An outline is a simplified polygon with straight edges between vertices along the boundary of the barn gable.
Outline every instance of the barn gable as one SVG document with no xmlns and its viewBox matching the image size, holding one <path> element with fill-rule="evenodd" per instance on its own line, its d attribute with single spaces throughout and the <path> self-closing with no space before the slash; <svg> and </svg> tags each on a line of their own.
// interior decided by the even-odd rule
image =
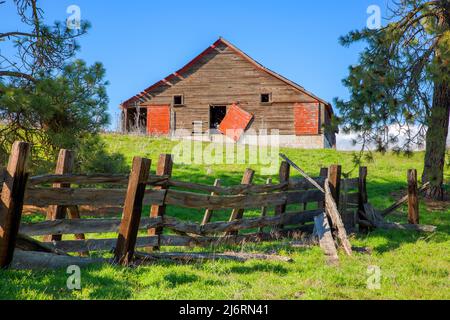
<svg viewBox="0 0 450 320">
<path fill-rule="evenodd" d="M 326 105 L 331 105 L 324 100 L 323 100 L 296 83 L 269 69 L 265 67 L 242 51 L 223 38 L 219 38 L 217 41 L 192 60 L 182 68 L 147 88 L 138 94 L 130 98 L 122 103 L 121 106 L 126 107 L 134 106 L 148 101 L 151 97 L 184 80 L 209 61 L 213 59 L 217 54 L 229 52 L 233 53 L 241 57 L 255 67 L 255 68 L 260 70 L 288 85 L 309 97 Z"/>
<path fill-rule="evenodd" d="M 136 108 L 141 109 L 143 122 L 149 123 L 147 108 L 170 108 L 170 127 L 172 131 L 182 129 L 192 131 L 195 125 L 200 125 L 203 132 L 213 129 L 218 129 L 216 115 L 222 116 L 233 104 L 254 116 L 251 127 L 256 130 L 267 129 L 278 129 L 282 135 L 319 135 L 323 133 L 322 127 L 325 122 L 333 116 L 332 108 L 329 103 L 311 93 L 299 85 L 266 68 L 224 39 L 220 38 L 185 66 L 162 80 L 154 84 L 137 95 L 123 102 L 121 106 L 125 113 L 125 118 L 130 117 L 128 111 Z M 303 128 L 303 123 L 296 121 L 310 114 L 313 118 L 309 119 Z M 125 119 L 125 127 L 130 120 Z M 298 114 L 298 110 L 302 110 L 302 115 Z M 148 128 L 147 132 L 151 132 L 153 128 Z M 310 108 L 312 112 L 304 112 Z"/>
</svg>

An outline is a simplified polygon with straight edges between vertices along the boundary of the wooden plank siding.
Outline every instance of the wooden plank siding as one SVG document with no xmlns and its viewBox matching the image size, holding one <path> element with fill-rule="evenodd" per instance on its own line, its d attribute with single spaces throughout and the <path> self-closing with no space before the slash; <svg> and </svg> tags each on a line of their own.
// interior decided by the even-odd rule
<svg viewBox="0 0 450 320">
<path fill-rule="evenodd" d="M 167 83 L 161 83 L 144 94 L 141 100 L 141 107 L 157 106 L 170 104 L 173 117 L 172 130 L 185 129 L 192 133 L 194 121 L 202 121 L 202 131 L 209 131 L 210 111 L 210 105 L 223 105 L 229 108 L 234 103 L 255 117 L 249 129 L 259 130 L 264 129 L 278 129 L 281 135 L 295 135 L 294 116 L 294 104 L 299 103 L 315 103 L 317 107 L 317 122 L 322 123 L 321 119 L 327 119 L 325 105 L 313 97 L 298 90 L 284 81 L 257 67 L 241 54 L 224 43 L 219 42 L 214 50 L 210 50 L 195 60 L 184 69 L 182 75 L 169 77 Z M 183 106 L 177 106 L 172 105 L 174 95 L 183 95 Z M 270 93 L 272 97 L 272 103 L 260 103 L 262 93 Z M 322 129 L 320 128 L 318 134 L 322 134 Z M 127 106 L 133 108 L 133 103 Z"/>
</svg>

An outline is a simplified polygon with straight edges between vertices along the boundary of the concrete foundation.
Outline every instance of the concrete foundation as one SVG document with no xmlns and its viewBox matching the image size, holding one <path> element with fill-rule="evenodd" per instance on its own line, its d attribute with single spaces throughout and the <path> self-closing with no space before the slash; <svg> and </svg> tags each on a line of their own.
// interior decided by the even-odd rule
<svg viewBox="0 0 450 320">
<path fill-rule="evenodd" d="M 244 145 L 273 146 L 286 147 L 304 149 L 331 149 L 332 145 L 327 140 L 324 135 L 304 135 L 300 136 L 290 135 L 254 135 L 244 134 L 237 143 Z M 226 136 L 219 134 L 184 135 L 180 134 L 173 134 L 172 139 L 183 139 L 197 141 L 220 143 L 235 144 L 236 142 Z"/>
</svg>

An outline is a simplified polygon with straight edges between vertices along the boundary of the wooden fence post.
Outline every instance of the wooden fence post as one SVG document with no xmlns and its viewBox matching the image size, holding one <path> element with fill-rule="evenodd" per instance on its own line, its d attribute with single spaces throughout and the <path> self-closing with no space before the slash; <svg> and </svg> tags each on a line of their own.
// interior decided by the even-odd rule
<svg viewBox="0 0 450 320">
<path fill-rule="evenodd" d="M 324 178 L 324 180 L 328 178 L 328 168 L 322 168 L 321 167 L 319 176 L 323 178 Z M 319 209 L 324 209 L 325 207 L 325 202 L 323 201 L 319 201 L 318 204 L 317 203 Z"/>
<path fill-rule="evenodd" d="M 338 207 L 339 205 L 340 192 L 341 176 L 341 171 L 342 167 L 339 165 L 333 165 L 329 167 L 328 176 L 328 181 L 329 179 L 331 193 L 335 202 Z"/>
<path fill-rule="evenodd" d="M 287 161 L 283 161 L 280 166 L 279 175 L 279 182 L 282 183 L 289 182 L 290 174 L 290 166 Z M 275 208 L 275 215 L 279 215 L 285 212 L 286 210 L 286 205 L 280 205 Z"/>
<path fill-rule="evenodd" d="M 408 220 L 410 224 L 419 224 L 419 206 L 418 191 L 417 174 L 417 170 L 413 169 L 408 170 Z"/>
<path fill-rule="evenodd" d="M 358 191 L 359 195 L 358 200 L 358 209 L 360 210 L 364 210 L 364 204 L 368 203 L 368 198 L 367 194 L 366 181 L 368 172 L 367 171 L 367 167 L 361 167 L 359 168 L 358 187 Z"/>
<path fill-rule="evenodd" d="M 72 173 L 74 165 L 75 158 L 75 154 L 72 150 L 61 149 L 59 153 L 56 167 L 55 174 L 60 175 Z M 68 207 L 56 205 L 53 205 L 48 207 L 46 219 L 51 221 L 65 218 Z M 53 241 L 61 241 L 62 237 L 61 235 L 49 235 L 44 237 L 44 241 L 48 242 Z M 70 184 L 53 184 L 53 188 L 70 188 Z"/>
<path fill-rule="evenodd" d="M 0 203 L 0 268 L 5 268 L 9 266 L 13 258 L 16 241 L 20 224 L 27 179 L 26 166 L 30 150 L 30 144 L 23 142 L 14 142 L 6 171 L 5 178 L 2 189 Z"/>
<path fill-rule="evenodd" d="M 254 170 L 247 168 L 243 176 L 241 183 L 243 185 L 249 185 L 252 183 L 255 172 Z M 244 210 L 245 209 L 237 208 L 232 210 L 229 221 L 239 220 L 243 218 Z M 233 231 L 226 233 L 226 235 L 236 235 L 239 233 L 236 231 Z"/>
<path fill-rule="evenodd" d="M 355 225 L 355 218 L 353 213 L 348 211 L 348 179 L 341 179 L 340 198 L 339 212 L 340 212 L 342 219 L 343 222 L 347 232 L 349 233 L 353 232 Z"/>
<path fill-rule="evenodd" d="M 169 154 L 161 154 L 159 158 L 158 165 L 156 171 L 156 175 L 163 176 L 171 176 L 173 167 L 173 156 Z M 154 205 L 151 206 L 150 215 L 151 218 L 160 217 L 164 217 L 165 213 L 166 206 L 164 205 L 160 206 Z M 148 235 L 150 236 L 161 235 L 163 231 L 163 227 L 159 228 L 154 228 L 148 229 Z M 160 190 L 167 189 L 167 187 L 163 187 L 159 186 L 154 188 L 156 190 Z M 156 246 L 151 249 L 155 250 L 159 250 L 161 246 Z"/>
<path fill-rule="evenodd" d="M 268 208 L 265 206 L 264 205 L 261 209 L 261 217 L 263 217 L 267 216 L 267 214 Z M 268 178 L 266 181 L 267 186 L 272 184 L 272 178 Z M 260 229 L 259 227 L 259 232 L 263 232 L 264 230 L 262 229 L 264 229 L 262 226 Z"/>
<path fill-rule="evenodd" d="M 202 221 L 201 225 L 204 225 L 210 222 L 212 216 L 213 210 L 209 209 L 206 209 L 205 212 L 204 217 Z M 215 188 L 216 187 L 220 187 L 221 183 L 220 179 L 216 179 L 214 183 Z M 211 194 L 212 196 L 216 195 L 216 193 L 212 192 Z"/>
<path fill-rule="evenodd" d="M 0 186 L 2 186 L 4 181 L 5 181 L 6 177 L 7 170 L 6 169 L 6 168 L 1 167 L 0 170 Z M 1 187 L 0 190 L 1 192 Z"/>
<path fill-rule="evenodd" d="M 122 219 L 119 229 L 119 236 L 116 244 L 114 260 L 115 262 L 123 265 L 127 265 L 132 261 L 139 227 L 145 191 L 151 165 L 151 160 L 138 157 L 133 158 L 132 170 L 130 176 L 123 210 Z"/>
<path fill-rule="evenodd" d="M 282 183 L 289 182 L 290 176 L 290 165 L 287 161 L 283 161 L 280 166 L 279 173 L 279 183 Z M 286 212 L 286 203 L 282 205 L 276 206 L 275 208 L 274 215 L 278 215 L 282 214 Z M 280 224 L 274 228 L 274 230 L 278 230 L 283 229 L 284 226 Z"/>
<path fill-rule="evenodd" d="M 368 167 L 360 167 L 359 169 L 358 186 L 358 215 L 357 213 L 358 220 L 365 220 L 364 216 L 360 213 L 365 211 L 364 205 L 368 203 L 368 199 L 366 182 L 368 173 L 367 168 Z M 363 226 L 359 223 L 359 230 L 363 232 L 367 232 L 368 228 Z"/>
</svg>

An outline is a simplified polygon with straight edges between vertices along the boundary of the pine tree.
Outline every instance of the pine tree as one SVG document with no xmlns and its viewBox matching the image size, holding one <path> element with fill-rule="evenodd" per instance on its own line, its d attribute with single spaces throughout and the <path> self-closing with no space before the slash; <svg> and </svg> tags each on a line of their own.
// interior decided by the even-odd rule
<svg viewBox="0 0 450 320">
<path fill-rule="evenodd" d="M 13 31 L 0 33 L 0 44 L 8 50 L 0 50 L 0 164 L 5 161 L 11 145 L 16 139 L 33 143 L 33 155 L 34 165 L 38 160 L 53 161 L 60 148 L 79 149 L 84 140 L 91 141 L 93 135 L 97 134 L 109 120 L 107 112 L 108 98 L 106 92 L 105 70 L 99 62 L 89 67 L 84 61 L 74 59 L 79 48 L 76 40 L 87 32 L 89 25 L 86 21 L 81 21 L 78 29 L 69 28 L 65 23 L 57 22 L 50 26 L 45 23 L 44 12 L 36 0 L 15 0 L 14 4 L 21 22 Z M 4 1 L 0 1 L 0 10 L 7 5 Z"/>
<path fill-rule="evenodd" d="M 375 143 L 378 151 L 386 152 L 391 147 L 394 151 L 410 153 L 417 146 L 426 146 L 422 183 L 430 182 L 431 186 L 427 192 L 427 196 L 434 199 L 443 199 L 443 177 L 449 121 L 450 97 L 450 0 L 400 0 L 393 1 L 386 26 L 373 30 L 367 28 L 359 31 L 353 31 L 341 38 L 341 43 L 346 46 L 359 41 L 364 41 L 367 45 L 361 54 L 359 64 L 349 67 L 349 76 L 342 82 L 350 89 L 350 99 L 346 101 L 336 98 L 336 103 L 341 113 L 341 122 L 345 132 L 359 132 L 355 143 L 361 143 L 364 150 Z M 403 141 L 400 136 L 406 137 Z"/>
</svg>

